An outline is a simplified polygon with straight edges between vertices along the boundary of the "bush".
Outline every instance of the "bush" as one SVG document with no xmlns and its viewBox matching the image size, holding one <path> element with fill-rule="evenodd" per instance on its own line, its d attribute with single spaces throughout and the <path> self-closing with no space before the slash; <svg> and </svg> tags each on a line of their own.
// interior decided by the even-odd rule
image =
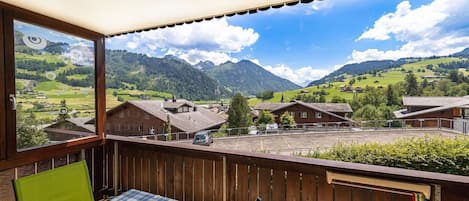
<svg viewBox="0 0 469 201">
<path fill-rule="evenodd" d="M 393 143 L 387 144 L 372 143 L 366 144 L 350 144 L 348 145 L 341 143 L 336 144 L 331 150 L 323 152 L 319 151 L 315 151 L 301 156 L 341 161 L 395 167 L 409 169 L 443 173 L 469 176 L 469 138 L 463 136 L 459 136 L 454 138 L 438 137 L 432 137 L 426 136 L 418 138 L 409 138 L 401 139 Z"/>
</svg>

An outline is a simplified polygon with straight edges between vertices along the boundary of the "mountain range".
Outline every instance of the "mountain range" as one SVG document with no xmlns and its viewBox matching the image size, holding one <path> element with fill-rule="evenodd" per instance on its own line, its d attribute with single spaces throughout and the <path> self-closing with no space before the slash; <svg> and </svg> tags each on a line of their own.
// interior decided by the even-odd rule
<svg viewBox="0 0 469 201">
<path fill-rule="evenodd" d="M 441 56 L 421 57 L 403 58 L 395 60 L 374 60 L 357 63 L 347 64 L 327 75 L 318 80 L 313 81 L 308 84 L 307 87 L 323 84 L 330 82 L 339 81 L 343 80 L 345 75 L 359 75 L 367 73 L 382 71 L 388 69 L 398 67 L 404 64 L 413 63 L 428 59 L 432 59 L 446 57 L 469 58 L 469 47 L 459 52 L 446 56 Z"/>
<path fill-rule="evenodd" d="M 136 89 L 141 90 L 152 90 L 170 93 L 174 94 L 181 98 L 206 100 L 224 97 L 229 97 L 235 93 L 241 93 L 245 95 L 252 95 L 266 90 L 279 91 L 296 89 L 301 87 L 292 82 L 274 75 L 260 66 L 248 60 L 243 60 L 237 63 L 229 62 L 217 65 L 210 61 L 206 61 L 193 65 L 177 57 L 170 55 L 161 58 L 153 57 L 121 50 L 109 50 L 106 52 L 107 64 L 107 87 L 114 88 L 123 88 L 125 84 L 135 85 Z"/>
</svg>

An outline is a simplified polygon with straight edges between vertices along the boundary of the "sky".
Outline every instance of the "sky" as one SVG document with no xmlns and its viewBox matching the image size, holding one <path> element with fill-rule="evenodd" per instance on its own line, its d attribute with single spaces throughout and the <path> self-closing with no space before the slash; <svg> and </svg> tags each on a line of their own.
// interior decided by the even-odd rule
<svg viewBox="0 0 469 201">
<path fill-rule="evenodd" d="M 106 41 L 106 47 L 112 49 L 122 49 L 157 57 L 168 55 L 174 55 L 192 64 L 208 60 L 218 64 L 228 61 L 236 62 L 245 59 L 253 61 L 272 73 L 303 86 L 313 80 L 317 80 L 345 64 L 371 60 L 396 59 L 407 57 L 444 56 L 460 51 L 469 46 L 469 0 L 411 0 L 407 1 L 391 0 L 324 0 L 260 12 L 255 14 L 227 17 L 221 19 L 126 35 L 111 38 Z"/>
</svg>

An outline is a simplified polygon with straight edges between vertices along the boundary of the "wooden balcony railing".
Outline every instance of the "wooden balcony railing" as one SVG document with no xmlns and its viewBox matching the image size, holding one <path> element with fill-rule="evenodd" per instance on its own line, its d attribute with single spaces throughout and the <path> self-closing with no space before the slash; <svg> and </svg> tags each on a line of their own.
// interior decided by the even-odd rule
<svg viewBox="0 0 469 201">
<path fill-rule="evenodd" d="M 386 192 L 372 186 L 365 188 L 359 185 L 349 185 L 329 184 L 326 179 L 327 171 L 392 181 L 430 185 L 432 190 L 431 200 L 438 201 L 469 201 L 469 177 L 419 171 L 360 164 L 286 156 L 215 149 L 207 147 L 176 143 L 169 143 L 115 136 L 108 136 L 103 155 L 105 162 L 103 169 L 104 185 L 112 189 L 114 194 L 133 188 L 154 193 L 181 200 L 201 200 L 206 201 L 217 200 L 243 201 L 266 200 L 340 201 L 362 200 L 367 201 L 409 201 L 413 199 L 409 194 L 404 195 L 399 191 L 390 189 Z"/>
</svg>

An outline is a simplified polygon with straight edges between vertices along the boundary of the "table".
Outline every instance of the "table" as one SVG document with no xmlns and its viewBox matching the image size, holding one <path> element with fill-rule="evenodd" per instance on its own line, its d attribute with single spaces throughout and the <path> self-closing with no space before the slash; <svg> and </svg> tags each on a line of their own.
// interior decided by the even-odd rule
<svg viewBox="0 0 469 201">
<path fill-rule="evenodd" d="M 178 201 L 173 199 L 145 192 L 134 189 L 130 189 L 122 194 L 110 200 L 113 201 Z"/>
</svg>

